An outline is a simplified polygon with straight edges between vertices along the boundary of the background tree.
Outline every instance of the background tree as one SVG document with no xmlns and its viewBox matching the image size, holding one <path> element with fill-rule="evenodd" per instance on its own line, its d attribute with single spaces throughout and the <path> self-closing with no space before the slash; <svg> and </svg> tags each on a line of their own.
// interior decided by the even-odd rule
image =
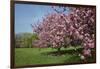
<svg viewBox="0 0 100 69">
<path fill-rule="evenodd" d="M 16 34 L 15 39 L 15 47 L 18 48 L 29 48 L 33 47 L 32 42 L 37 39 L 37 35 L 34 33 L 35 34 L 29 33 L 18 33 L 20 34 Z"/>
</svg>

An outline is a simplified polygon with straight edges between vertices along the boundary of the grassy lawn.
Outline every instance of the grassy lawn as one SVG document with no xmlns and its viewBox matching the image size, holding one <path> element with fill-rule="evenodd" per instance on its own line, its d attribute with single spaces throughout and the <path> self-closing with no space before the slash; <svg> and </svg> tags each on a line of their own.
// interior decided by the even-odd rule
<svg viewBox="0 0 100 69">
<path fill-rule="evenodd" d="M 74 63 L 82 61 L 80 59 L 80 58 L 76 52 L 75 54 L 75 51 L 73 47 L 69 47 L 71 48 L 67 48 L 66 50 L 62 48 L 62 53 L 60 55 L 56 55 L 57 51 L 56 49 L 48 48 L 38 49 L 40 48 L 15 48 L 15 65 L 18 66 L 30 65 L 45 64 L 51 64 L 66 63 Z"/>
</svg>

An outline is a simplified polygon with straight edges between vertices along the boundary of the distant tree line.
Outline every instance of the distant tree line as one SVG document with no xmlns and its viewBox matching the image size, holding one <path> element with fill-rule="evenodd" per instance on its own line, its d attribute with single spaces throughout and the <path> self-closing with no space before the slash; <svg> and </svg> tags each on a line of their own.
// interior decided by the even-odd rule
<svg viewBox="0 0 100 69">
<path fill-rule="evenodd" d="M 32 42 L 37 39 L 37 35 L 32 33 L 18 33 L 20 34 L 16 34 L 15 37 L 15 47 L 18 48 L 32 48 L 33 47 Z"/>
</svg>

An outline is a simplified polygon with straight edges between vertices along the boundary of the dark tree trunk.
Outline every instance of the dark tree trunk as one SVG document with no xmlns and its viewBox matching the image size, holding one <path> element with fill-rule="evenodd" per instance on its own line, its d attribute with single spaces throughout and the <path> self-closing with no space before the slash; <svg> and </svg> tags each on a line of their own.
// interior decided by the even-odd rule
<svg viewBox="0 0 100 69">
<path fill-rule="evenodd" d="M 58 48 L 58 52 L 62 51 L 61 50 L 61 48 Z"/>
</svg>

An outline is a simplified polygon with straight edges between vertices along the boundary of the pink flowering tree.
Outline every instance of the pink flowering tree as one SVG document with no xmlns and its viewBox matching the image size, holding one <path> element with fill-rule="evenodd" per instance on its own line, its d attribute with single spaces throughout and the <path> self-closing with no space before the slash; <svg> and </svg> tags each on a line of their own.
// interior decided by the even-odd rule
<svg viewBox="0 0 100 69">
<path fill-rule="evenodd" d="M 59 52 L 61 47 L 65 47 L 69 46 L 69 43 L 70 45 L 72 41 L 79 40 L 81 41 L 81 45 L 83 49 L 82 54 L 85 57 L 92 56 L 91 51 L 94 47 L 95 49 L 95 32 L 96 18 L 95 13 L 96 15 L 95 8 L 93 7 L 67 7 L 70 11 L 70 13 L 65 13 L 66 10 L 66 7 L 59 7 L 63 9 L 62 10 L 56 9 L 56 7 L 52 7 L 53 10 L 54 8 L 55 13 L 49 14 L 43 18 L 43 20 L 39 25 L 35 26 L 32 25 L 33 29 L 33 31 L 37 33 L 39 40 L 36 41 L 36 46 L 41 47 L 48 47 L 57 48 Z"/>
<path fill-rule="evenodd" d="M 76 8 L 78 7 L 74 7 L 72 8 L 73 12 L 69 15 L 71 16 L 70 19 L 71 19 L 70 22 L 71 20 L 70 24 L 72 25 L 73 23 L 73 27 L 74 29 L 72 30 L 76 31 L 72 33 L 73 35 L 72 36 L 75 40 L 77 38 L 82 40 L 83 53 L 82 51 L 82 53 L 85 57 L 92 56 L 91 52 L 92 54 L 92 49 L 95 48 L 95 40 L 96 26 L 96 10 L 95 12 L 96 9 L 92 7 L 93 8 L 89 7 L 80 7 Z"/>
</svg>

